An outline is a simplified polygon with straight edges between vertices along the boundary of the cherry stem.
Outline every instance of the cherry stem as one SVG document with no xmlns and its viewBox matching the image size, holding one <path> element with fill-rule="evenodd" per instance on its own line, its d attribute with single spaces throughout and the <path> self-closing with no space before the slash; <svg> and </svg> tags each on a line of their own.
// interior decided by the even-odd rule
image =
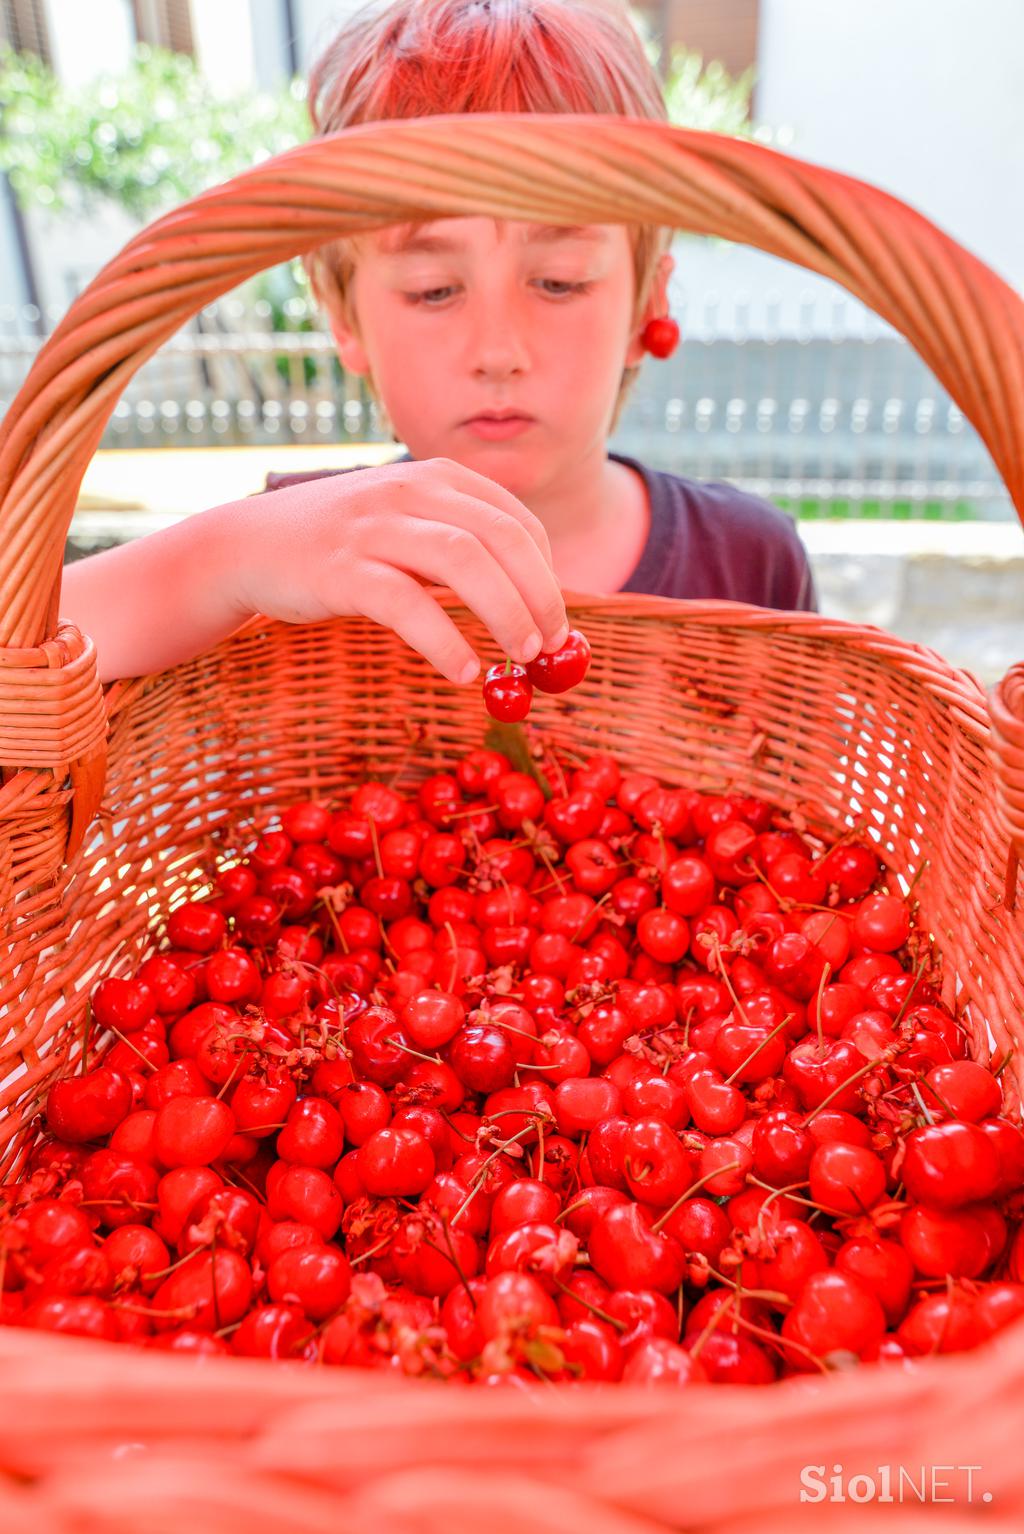
<svg viewBox="0 0 1024 1534">
<path fill-rule="evenodd" d="M 211 1262 L 211 1279 L 212 1301 L 216 1328 L 220 1328 L 223 1324 L 220 1308 L 216 1277 L 216 1265 L 217 1251 L 216 1228 L 215 1226 L 211 1236 L 210 1248 Z"/>
<path fill-rule="evenodd" d="M 452 922 L 448 920 L 443 924 L 449 936 L 451 944 L 451 971 L 446 989 L 450 991 L 455 983 L 458 948 L 459 947 Z"/>
<path fill-rule="evenodd" d="M 405 1053 L 427 1062 L 437 1064 L 443 1063 L 439 1055 L 429 1055 L 403 1043 L 391 1036 L 385 1038 L 383 1042 Z"/>
<path fill-rule="evenodd" d="M 554 1223 L 558 1223 L 565 1219 L 572 1213 L 587 1206 L 588 1201 L 584 1198 L 580 1197 L 572 1204 L 562 1209 L 555 1218 Z"/>
<path fill-rule="evenodd" d="M 544 1138 L 544 1128 L 543 1123 L 538 1126 L 538 1137 L 537 1141 L 538 1151 L 538 1161 L 535 1169 L 531 1168 L 536 1181 L 543 1182 L 543 1178 L 545 1154 L 544 1147 L 545 1143 Z"/>
<path fill-rule="evenodd" d="M 839 1095 L 855 1082 L 871 1072 L 877 1067 L 878 1061 L 869 1061 L 831 1091 L 804 1119 L 804 1128 Z"/>
<path fill-rule="evenodd" d="M 150 1281 L 165 1278 L 189 1261 L 192 1257 L 206 1249 L 209 1243 L 203 1243 L 180 1257 L 164 1269 L 146 1273 L 140 1273 L 140 1278 L 144 1281 Z"/>
<path fill-rule="evenodd" d="M 905 1014 L 908 1009 L 914 993 L 928 963 L 928 957 L 926 954 L 921 960 L 915 972 L 913 981 L 901 1006 L 893 1021 L 893 1030 L 897 1029 Z"/>
<path fill-rule="evenodd" d="M 843 832 L 835 841 L 823 847 L 817 855 L 811 859 L 811 866 L 816 872 L 832 852 L 843 846 L 859 833 L 859 827 L 852 827 Z"/>
<path fill-rule="evenodd" d="M 86 1012 L 83 1022 L 82 1040 L 80 1060 L 82 1076 L 87 1074 L 89 1053 L 93 1028 L 93 1016 L 91 1004 L 87 1004 Z"/>
<path fill-rule="evenodd" d="M 824 1042 L 822 1018 L 822 1007 L 823 993 L 831 973 L 831 964 L 826 962 L 820 979 L 815 1002 L 816 1026 L 819 1050 L 824 1051 Z"/>
<path fill-rule="evenodd" d="M 237 1059 L 225 1081 L 216 1095 L 218 1100 L 221 1100 L 235 1081 L 236 1076 L 241 1067 L 247 1064 L 244 1051 Z"/>
<path fill-rule="evenodd" d="M 747 1056 L 724 1081 L 724 1085 L 732 1085 L 735 1080 L 765 1046 L 775 1038 L 793 1019 L 795 1014 L 789 1014 L 764 1037 Z"/>
<path fill-rule="evenodd" d="M 156 1318 L 170 1318 L 182 1320 L 194 1318 L 197 1312 L 197 1308 L 194 1304 L 170 1310 L 160 1310 L 131 1303 L 126 1301 L 112 1300 L 110 1308 Z"/>
<path fill-rule="evenodd" d="M 715 1168 L 704 1174 L 695 1182 L 671 1205 L 665 1211 L 651 1227 L 652 1232 L 656 1234 L 660 1232 L 667 1220 L 691 1197 L 714 1178 L 727 1172 L 739 1168 L 742 1164 L 738 1159 Z"/>
<path fill-rule="evenodd" d="M 773 1196 L 777 1197 L 783 1194 L 808 1207 L 837 1219 L 846 1219 L 850 1217 L 847 1213 L 833 1209 L 802 1196 L 793 1190 L 809 1186 L 806 1182 L 795 1183 L 777 1189 L 752 1174 L 748 1175 L 748 1180 L 755 1185 L 770 1191 Z"/>
<path fill-rule="evenodd" d="M 466 1134 L 454 1124 L 449 1114 L 441 1109 L 441 1114 L 450 1130 L 456 1134 L 468 1144 L 474 1143 L 472 1137 Z"/>
<path fill-rule="evenodd" d="M 470 1192 L 451 1218 L 450 1224 L 454 1223 L 477 1195 L 485 1183 L 489 1166 L 511 1145 L 517 1142 L 524 1136 L 535 1131 L 533 1124 L 526 1126 L 501 1144 L 485 1158 L 479 1169 Z M 506 1110 L 512 1112 L 520 1112 L 524 1110 Z"/>
<path fill-rule="evenodd" d="M 385 1249 L 391 1242 L 393 1238 L 393 1233 L 387 1235 L 383 1240 L 357 1256 L 350 1259 L 350 1265 L 354 1267 L 358 1264 L 367 1261 Z"/>
<path fill-rule="evenodd" d="M 131 1039 L 124 1034 L 114 1024 L 108 1024 L 110 1031 L 117 1037 L 119 1041 L 127 1045 L 140 1059 L 149 1069 L 156 1069 L 154 1062 L 148 1059 L 146 1055 L 133 1043 Z"/>
<path fill-rule="evenodd" d="M 579 924 L 569 940 L 571 943 L 576 943 L 585 926 L 595 915 L 597 911 L 611 899 L 611 891 L 609 890 L 597 901 L 593 907 Z"/>
<path fill-rule="evenodd" d="M 919 1104 L 927 1125 L 930 1126 L 934 1125 L 935 1120 L 925 1101 L 918 1082 L 913 1080 L 910 1084 L 911 1089 Z"/>
<path fill-rule="evenodd" d="M 247 1189 L 259 1204 L 265 1205 L 266 1199 L 259 1191 L 255 1184 L 248 1178 L 244 1174 L 238 1166 L 226 1163 L 223 1167 L 223 1174 L 236 1186 L 240 1185 Z"/>
<path fill-rule="evenodd" d="M 375 863 L 377 868 L 378 876 L 383 879 L 384 875 L 379 842 L 375 821 L 373 816 L 367 817 L 371 838 Z"/>
<path fill-rule="evenodd" d="M 753 1288 L 748 1288 L 715 1269 L 709 1262 L 708 1267 L 709 1273 L 720 1283 L 740 1292 L 748 1298 L 762 1299 L 773 1303 L 791 1305 L 793 1302 L 791 1297 L 780 1291 L 776 1291 Z"/>
<path fill-rule="evenodd" d="M 737 1311 L 735 1318 L 738 1324 L 745 1327 L 757 1336 L 771 1343 L 784 1353 L 787 1348 L 808 1358 L 820 1372 L 826 1375 L 830 1372 L 824 1362 L 808 1348 L 792 1339 L 784 1338 L 772 1331 L 757 1325 Z"/>
<path fill-rule="evenodd" d="M 925 873 L 930 865 L 930 860 L 924 859 L 915 873 L 908 887 L 905 898 L 908 902 L 914 889 Z"/>
<path fill-rule="evenodd" d="M 745 1012 L 723 961 L 721 943 L 717 933 L 713 933 L 711 945 L 713 956 L 717 962 L 720 974 L 735 1008 L 746 1025 L 750 1026 L 749 1020 Z"/>
<path fill-rule="evenodd" d="M 157 1203 L 137 1201 L 131 1198 L 124 1190 L 118 1193 L 104 1198 L 84 1199 L 78 1201 L 78 1207 L 102 1207 L 106 1206 L 130 1208 L 134 1210 L 155 1210 L 160 1207 Z"/>
<path fill-rule="evenodd" d="M 556 1277 L 554 1281 L 558 1288 L 602 1321 L 621 1331 L 625 1331 L 628 1323 L 612 1316 L 595 1304 L 582 1296 Z"/>
<path fill-rule="evenodd" d="M 334 930 L 337 939 L 343 953 L 348 955 L 351 951 L 342 931 L 337 915 L 330 901 L 321 899 L 321 903 L 326 911 Z"/>
<path fill-rule="evenodd" d="M 735 1319 L 739 1320 L 739 1286 L 734 1286 L 735 1292 L 714 1310 L 695 1342 L 689 1349 L 690 1356 L 695 1360 L 699 1360 L 700 1354 L 708 1339 L 723 1321 L 728 1311 L 732 1310 L 736 1313 Z"/>
<path fill-rule="evenodd" d="M 442 1219 L 441 1223 L 449 1258 L 469 1299 L 472 1310 L 475 1312 L 477 1308 L 477 1302 L 454 1247 L 448 1222 Z"/>
<path fill-rule="evenodd" d="M 528 1039 L 535 1044 L 540 1042 L 535 1034 L 531 1034 L 525 1030 L 516 1027 L 503 1021 L 500 1017 L 492 1017 L 485 1007 L 481 1007 L 471 1016 L 475 1017 L 482 1012 L 485 1025 L 498 1028 L 504 1031 L 513 1033 L 521 1037 Z"/>
</svg>

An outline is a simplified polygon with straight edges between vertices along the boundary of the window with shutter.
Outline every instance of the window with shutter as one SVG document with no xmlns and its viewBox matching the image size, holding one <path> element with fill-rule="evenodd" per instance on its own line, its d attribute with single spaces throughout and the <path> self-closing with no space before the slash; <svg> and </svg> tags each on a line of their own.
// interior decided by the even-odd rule
<svg viewBox="0 0 1024 1534">
<path fill-rule="evenodd" d="M 46 64 L 52 67 L 52 55 L 43 0 L 0 0 L 0 41 L 18 52 L 35 54 Z"/>
<path fill-rule="evenodd" d="M 194 45 L 191 6 L 190 0 L 133 0 L 133 11 L 137 42 L 194 56 Z"/>
<path fill-rule="evenodd" d="M 678 45 L 701 54 L 706 62 L 718 59 L 732 75 L 736 75 L 756 64 L 760 0 L 641 0 L 637 7 L 645 16 L 655 35 L 667 39 L 669 45 Z"/>
</svg>

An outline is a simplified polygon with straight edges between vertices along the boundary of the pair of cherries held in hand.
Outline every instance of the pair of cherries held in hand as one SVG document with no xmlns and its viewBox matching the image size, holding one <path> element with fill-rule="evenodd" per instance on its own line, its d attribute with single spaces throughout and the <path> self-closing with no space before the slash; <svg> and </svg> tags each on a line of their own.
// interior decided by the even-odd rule
<svg viewBox="0 0 1024 1534">
<path fill-rule="evenodd" d="M 574 628 L 558 651 L 540 654 L 524 667 L 507 660 L 488 669 L 483 686 L 483 695 L 488 714 L 494 719 L 507 723 L 521 722 L 528 717 L 535 689 L 550 694 L 564 693 L 579 684 L 587 674 L 591 657 L 590 645 L 582 633 Z"/>
</svg>

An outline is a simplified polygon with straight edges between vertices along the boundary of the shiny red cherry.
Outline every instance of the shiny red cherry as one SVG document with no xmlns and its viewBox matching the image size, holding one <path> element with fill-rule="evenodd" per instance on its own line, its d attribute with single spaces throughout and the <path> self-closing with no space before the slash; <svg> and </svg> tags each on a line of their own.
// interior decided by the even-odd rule
<svg viewBox="0 0 1024 1534">
<path fill-rule="evenodd" d="M 573 629 L 560 649 L 550 653 L 542 653 L 526 666 L 525 673 L 530 683 L 540 691 L 551 694 L 560 694 L 578 685 L 586 675 L 591 661 L 591 649 L 588 641 L 580 631 Z"/>
</svg>

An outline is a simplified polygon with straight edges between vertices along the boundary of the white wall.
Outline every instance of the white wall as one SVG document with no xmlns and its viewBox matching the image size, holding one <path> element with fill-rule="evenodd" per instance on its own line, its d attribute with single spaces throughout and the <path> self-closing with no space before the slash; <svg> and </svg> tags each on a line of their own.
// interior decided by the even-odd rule
<svg viewBox="0 0 1024 1534">
<path fill-rule="evenodd" d="M 258 89 L 272 91 L 286 82 L 290 75 L 288 46 L 284 10 L 281 0 L 249 0 L 254 82 Z"/>
<path fill-rule="evenodd" d="M 761 0 L 758 112 L 765 122 L 793 126 L 792 153 L 876 183 L 919 209 L 1024 291 L 1024 0 Z"/>
<path fill-rule="evenodd" d="M 126 65 L 135 41 L 127 0 L 90 0 L 84 5 L 81 0 L 46 0 L 45 6 L 49 35 L 53 46 L 55 71 L 66 84 L 72 86 L 83 85 L 102 72 L 118 73 Z"/>
<path fill-rule="evenodd" d="M 363 0 L 294 0 L 299 58 L 302 69 L 307 70 L 329 42 L 348 16 L 361 7 Z"/>
<path fill-rule="evenodd" d="M 215 5 L 207 0 L 192 4 L 192 24 L 196 63 L 216 93 L 227 96 L 252 88 L 255 78 L 255 60 L 252 17 L 249 0 L 217 0 Z"/>
<path fill-rule="evenodd" d="M 23 276 L 17 240 L 13 208 L 13 192 L 5 180 L 0 186 L 0 325 L 6 322 L 4 311 L 8 306 L 19 309 L 29 304 L 29 295 Z"/>
</svg>

